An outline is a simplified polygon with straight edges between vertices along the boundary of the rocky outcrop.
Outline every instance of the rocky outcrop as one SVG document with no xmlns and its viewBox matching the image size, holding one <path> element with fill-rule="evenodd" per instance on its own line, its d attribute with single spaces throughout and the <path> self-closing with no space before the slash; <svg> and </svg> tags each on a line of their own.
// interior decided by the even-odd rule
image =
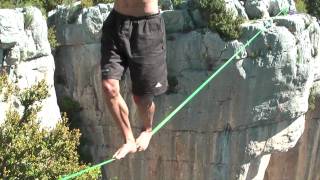
<svg viewBox="0 0 320 180">
<path fill-rule="evenodd" d="M 138 153 L 104 168 L 105 179 L 204 179 L 228 180 L 233 179 L 264 179 L 267 167 L 267 174 L 276 174 L 268 165 L 271 157 L 271 165 L 274 167 L 276 153 L 289 151 L 296 145 L 304 130 L 310 90 L 319 80 L 319 69 L 320 65 L 319 52 L 320 27 L 311 16 L 298 14 L 276 17 L 267 23 L 264 20 L 249 21 L 242 26 L 242 35 L 240 39 L 232 41 L 225 41 L 218 34 L 197 26 L 193 18 L 189 20 L 183 19 L 190 15 L 183 10 L 163 13 L 167 27 L 167 58 L 170 87 L 168 93 L 155 98 L 157 109 L 155 119 L 157 124 L 181 102 L 215 70 L 227 60 L 253 36 L 262 29 L 263 33 L 228 67 L 212 82 L 165 127 L 154 137 L 148 150 L 143 153 Z M 53 13 L 49 20 L 50 24 L 56 26 L 61 45 L 57 50 L 55 58 L 57 67 L 56 76 L 56 87 L 59 97 L 69 96 L 80 103 L 82 110 L 80 114 L 84 135 L 91 140 L 86 146 L 97 163 L 109 158 L 122 142 L 120 132 L 108 112 L 102 91 L 99 65 L 100 59 L 100 39 L 102 23 L 112 6 L 108 5 L 100 5 L 86 9 L 71 10 L 61 6 Z M 121 82 L 122 93 L 129 106 L 131 123 L 136 133 L 140 131 L 141 123 L 131 97 L 130 88 L 130 78 L 127 74 Z M 303 177 L 319 177 L 307 171 Z M 317 139 L 315 139 L 314 151 L 319 150 Z M 271 28 L 265 29 L 266 24 Z M 185 21 L 176 20 L 180 18 Z"/>
<path fill-rule="evenodd" d="M 224 0 L 227 8 L 230 11 L 236 16 L 244 17 L 242 18 L 247 19 L 255 19 L 266 18 L 277 15 L 281 11 L 285 9 L 291 13 L 296 13 L 295 1 L 293 0 L 237 0 Z M 199 4 L 200 0 L 182 0 L 180 1 L 175 1 L 175 3 L 180 3 L 181 5 L 176 5 L 178 9 L 189 9 L 190 16 L 193 17 L 192 9 Z M 160 0 L 160 7 L 164 10 L 173 10 L 173 0 Z"/>
<path fill-rule="evenodd" d="M 318 170 L 320 166 L 320 157 L 319 153 L 320 145 L 320 113 L 319 108 L 320 104 L 319 99 L 315 104 L 317 108 L 309 111 L 306 115 L 305 131 L 295 147 L 284 153 L 275 153 L 271 155 L 271 159 L 265 175 L 265 180 L 269 180 L 276 179 L 273 177 L 277 177 L 277 179 L 282 179 L 299 180 L 303 179 L 308 180 L 313 180 L 320 179 L 320 174 Z"/>
<path fill-rule="evenodd" d="M 38 117 L 42 125 L 46 127 L 54 127 L 57 122 L 60 118 L 60 112 L 57 104 L 56 95 L 54 87 L 54 72 L 55 66 L 47 35 L 47 28 L 46 21 L 39 10 L 35 8 L 29 7 L 30 8 L 18 9 L 0 9 L 0 69 L 6 71 L 13 82 L 21 89 L 29 87 L 44 79 L 45 79 L 49 87 L 49 91 L 50 97 L 43 101 L 43 107 Z M 9 108 L 11 103 L 0 102 L 0 123 L 5 119 L 5 111 Z M 19 104 L 19 100 L 12 99 L 15 106 L 19 111 L 23 112 L 23 107 Z"/>
</svg>

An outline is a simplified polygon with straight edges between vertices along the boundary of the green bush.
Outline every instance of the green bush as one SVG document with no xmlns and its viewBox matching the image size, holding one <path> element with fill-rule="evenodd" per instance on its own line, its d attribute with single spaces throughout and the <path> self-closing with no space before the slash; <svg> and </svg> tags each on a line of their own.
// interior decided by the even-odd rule
<svg viewBox="0 0 320 180">
<path fill-rule="evenodd" d="M 295 5 L 296 3 L 296 6 L 297 12 L 302 13 L 307 13 L 307 7 L 305 1 L 306 0 L 296 0 Z"/>
<path fill-rule="evenodd" d="M 114 3 L 114 0 L 93 0 L 94 4 L 103 3 Z"/>
<path fill-rule="evenodd" d="M 59 46 L 59 44 L 56 37 L 56 31 L 54 25 L 53 27 L 49 27 L 48 30 L 48 40 L 51 47 L 51 49 L 55 50 L 54 49 L 58 46 Z"/>
<path fill-rule="evenodd" d="M 57 5 L 70 5 L 77 0 L 1 0 L 0 7 L 0 9 L 5 8 L 15 8 L 20 7 L 33 6 L 37 7 L 45 14 L 46 14 L 50 11 L 56 8 Z M 84 7 L 89 7 L 95 5 L 99 3 L 112 3 L 115 1 L 113 0 L 81 0 L 81 5 Z"/>
<path fill-rule="evenodd" d="M 115 1 L 113 0 L 81 0 L 81 5 L 83 8 L 87 8 L 100 3 L 112 3 Z"/>
<path fill-rule="evenodd" d="M 183 0 L 172 0 L 173 7 L 175 8 L 179 8 L 183 2 Z"/>
<path fill-rule="evenodd" d="M 11 83 L 8 79 L 8 76 L 4 74 L 6 73 L 0 71 L 0 99 L 2 102 L 6 102 L 9 98 L 11 96 L 16 94 L 18 90 L 18 88 Z"/>
<path fill-rule="evenodd" d="M 81 5 L 83 8 L 87 8 L 93 6 L 93 1 L 91 0 L 81 0 Z"/>
<path fill-rule="evenodd" d="M 310 94 L 308 100 L 308 104 L 309 108 L 308 109 L 312 111 L 316 109 L 316 98 L 317 98 L 315 94 L 315 89 L 313 86 L 310 90 Z"/>
<path fill-rule="evenodd" d="M 81 120 L 79 114 L 82 110 L 82 107 L 79 105 L 81 104 L 72 98 L 73 97 L 66 96 L 63 97 L 58 99 L 58 103 L 59 107 L 62 112 L 66 112 L 68 116 L 69 127 L 72 129 L 81 129 L 82 127 Z M 80 140 L 80 145 L 77 150 L 79 155 L 80 155 L 80 160 L 84 162 L 92 162 L 92 157 L 88 148 L 92 144 L 90 140 L 86 137 L 81 135 Z"/>
<path fill-rule="evenodd" d="M 11 8 L 15 8 L 16 7 L 15 4 L 14 4 L 9 0 L 2 0 L 2 2 L 0 4 L 0 9 Z"/>
<path fill-rule="evenodd" d="M 29 28 L 32 23 L 33 19 L 32 13 L 31 15 L 30 12 L 26 12 L 25 14 L 24 12 L 24 28 L 27 29 Z"/>
<path fill-rule="evenodd" d="M 306 0 L 307 7 L 308 13 L 318 18 L 319 20 L 320 18 L 320 1 L 318 0 Z"/>
<path fill-rule="evenodd" d="M 37 119 L 37 114 L 41 108 L 41 101 L 48 96 L 48 87 L 44 81 L 42 81 L 28 89 L 18 91 L 16 95 L 17 95 L 25 109 L 23 115 L 21 115 L 13 108 L 11 108 L 7 111 L 5 120 L 0 126 L 0 179 L 56 179 L 64 175 L 75 172 L 87 167 L 87 164 L 79 163 L 79 156 L 77 153 L 77 148 L 79 144 L 80 133 L 78 129 L 70 130 L 67 124 L 67 118 L 63 117 L 61 121 L 51 130 L 41 127 Z M 79 179 L 98 179 L 101 175 L 99 169 L 93 171 L 80 177 Z M 8 78 L 3 74 L 1 74 L 0 92 L 5 92 L 7 88 L 6 84 L 9 84 Z"/>
<path fill-rule="evenodd" d="M 239 17 L 235 17 L 232 12 L 226 9 L 225 2 L 224 0 L 200 0 L 199 3 L 199 8 L 202 10 L 204 18 L 208 21 L 208 26 L 212 31 L 216 31 L 221 35 L 227 39 L 236 39 L 240 37 L 240 33 L 241 31 L 240 26 L 244 21 L 244 19 Z"/>
</svg>

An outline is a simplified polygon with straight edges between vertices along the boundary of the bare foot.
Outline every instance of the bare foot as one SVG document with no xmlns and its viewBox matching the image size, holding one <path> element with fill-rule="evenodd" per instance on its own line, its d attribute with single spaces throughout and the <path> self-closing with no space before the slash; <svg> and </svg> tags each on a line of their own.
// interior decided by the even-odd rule
<svg viewBox="0 0 320 180">
<path fill-rule="evenodd" d="M 122 145 L 121 148 L 119 148 L 113 156 L 114 159 L 118 159 L 118 160 L 123 158 L 129 153 L 135 153 L 137 150 L 137 146 L 135 142 L 127 142 L 127 143 Z"/>
<path fill-rule="evenodd" d="M 148 146 L 152 136 L 152 131 L 143 131 L 136 140 L 136 144 L 137 144 L 138 151 L 142 151 L 146 150 Z"/>
</svg>

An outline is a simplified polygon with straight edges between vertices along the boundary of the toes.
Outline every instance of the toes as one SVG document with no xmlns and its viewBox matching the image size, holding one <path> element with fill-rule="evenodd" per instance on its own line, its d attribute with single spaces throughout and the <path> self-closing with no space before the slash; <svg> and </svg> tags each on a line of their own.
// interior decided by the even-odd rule
<svg viewBox="0 0 320 180">
<path fill-rule="evenodd" d="M 112 157 L 112 158 L 117 159 L 119 159 L 118 154 L 119 156 L 119 150 L 117 151 L 116 152 Z"/>
<path fill-rule="evenodd" d="M 136 152 L 137 151 L 137 147 L 136 144 L 132 145 L 134 144 L 124 144 L 121 148 L 117 150 L 115 154 L 113 156 L 114 159 L 119 159 L 117 160 L 124 158 L 127 154 Z"/>
<path fill-rule="evenodd" d="M 141 146 L 139 144 L 137 150 L 140 152 L 146 150 Z"/>
</svg>

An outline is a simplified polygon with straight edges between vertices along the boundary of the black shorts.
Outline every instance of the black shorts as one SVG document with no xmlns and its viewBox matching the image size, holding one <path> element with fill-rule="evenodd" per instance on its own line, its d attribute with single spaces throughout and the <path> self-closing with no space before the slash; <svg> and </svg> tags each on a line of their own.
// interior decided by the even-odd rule
<svg viewBox="0 0 320 180">
<path fill-rule="evenodd" d="M 127 68 L 129 68 L 132 82 L 132 92 L 136 95 L 158 95 L 164 93 L 167 89 L 168 84 L 167 79 L 166 51 L 165 32 L 164 20 L 160 14 L 138 17 L 123 15 L 113 10 L 103 24 L 101 44 L 101 65 L 102 79 L 115 79 L 120 80 Z"/>
</svg>

